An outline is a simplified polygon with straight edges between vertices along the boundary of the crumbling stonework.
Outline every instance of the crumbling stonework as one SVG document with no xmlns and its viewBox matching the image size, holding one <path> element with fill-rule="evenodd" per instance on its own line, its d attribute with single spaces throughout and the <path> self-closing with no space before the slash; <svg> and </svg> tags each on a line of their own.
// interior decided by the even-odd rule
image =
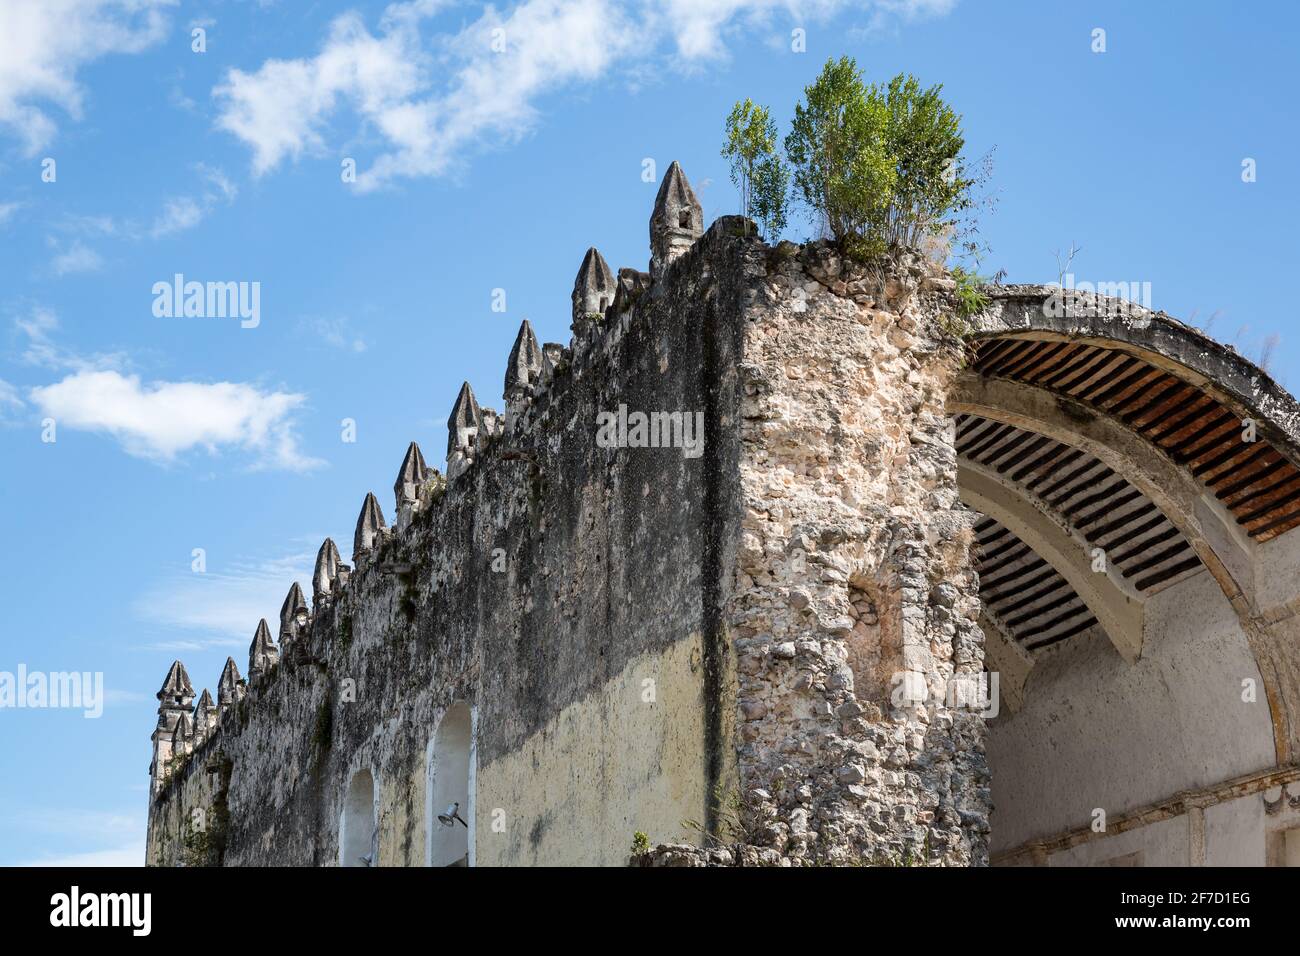
<svg viewBox="0 0 1300 956">
<path fill-rule="evenodd" d="M 981 718 L 949 703 L 950 688 L 979 678 L 984 661 L 977 584 L 968 559 L 974 515 L 956 500 L 956 458 L 944 408 L 948 386 L 963 360 L 961 344 L 943 331 L 951 308 L 930 265 L 904 257 L 883 274 L 848 263 L 821 243 L 800 250 L 784 243 L 775 250 L 756 250 L 754 294 L 747 307 L 741 431 L 745 447 L 741 462 L 743 522 L 735 592 L 728 608 L 738 657 L 741 761 L 747 836 L 794 859 L 916 861 L 961 865 L 986 862 L 989 798 Z"/>
<path fill-rule="evenodd" d="M 651 219 L 652 271 L 612 270 L 590 249 L 575 282 L 572 346 L 539 345 L 526 322 L 510 358 L 500 416 L 463 387 L 450 417 L 445 479 L 411 444 L 399 470 L 391 528 L 375 495 L 365 496 L 349 567 L 329 540 L 321 546 L 309 609 L 296 583 L 282 607 L 278 649 L 263 621 L 252 643 L 248 683 L 230 660 L 218 690 L 219 718 L 190 719 L 188 677 L 174 667 L 163 690 L 150 811 L 149 863 L 416 865 L 441 859 L 453 808 L 433 805 L 454 762 L 440 752 L 439 728 L 459 706 L 473 711 L 463 806 L 468 864 L 627 863 L 634 830 L 669 843 L 712 835 L 740 846 L 702 851 L 696 863 L 909 862 L 966 865 L 986 862 L 989 802 L 981 719 L 948 702 L 954 681 L 979 676 L 983 657 L 969 530 L 975 516 L 957 502 L 955 450 L 943 403 L 964 351 L 951 334 L 946 279 L 908 257 L 874 272 L 841 260 L 827 244 L 766 246 L 739 217 L 720 218 L 705 234 L 694 193 L 673 163 Z M 603 415 L 618 418 L 617 443 L 597 431 Z M 703 422 L 701 454 L 690 454 L 690 426 Z M 642 861 L 690 855 L 681 845 Z"/>
</svg>

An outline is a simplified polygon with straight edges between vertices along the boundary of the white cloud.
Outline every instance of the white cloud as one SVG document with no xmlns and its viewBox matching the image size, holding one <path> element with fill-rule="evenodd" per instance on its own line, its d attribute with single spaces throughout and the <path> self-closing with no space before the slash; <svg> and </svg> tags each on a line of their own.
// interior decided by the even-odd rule
<svg viewBox="0 0 1300 956">
<path fill-rule="evenodd" d="M 297 328 L 299 332 L 312 336 L 319 341 L 335 349 L 357 353 L 365 352 L 369 345 L 361 334 L 352 331 L 350 322 L 344 318 L 334 318 L 314 317 L 299 321 Z"/>
<path fill-rule="evenodd" d="M 66 248 L 52 238 L 49 243 L 55 252 L 51 260 L 51 268 L 55 274 L 61 276 L 73 273 L 95 272 L 102 268 L 103 260 L 99 253 L 77 240 L 73 241 L 71 245 Z"/>
<path fill-rule="evenodd" d="M 150 230 L 150 236 L 155 239 L 191 228 L 202 220 L 204 211 L 197 201 L 189 196 L 166 200 L 162 211 L 155 220 Z"/>
<path fill-rule="evenodd" d="M 162 238 L 197 226 L 221 201 L 231 203 L 239 191 L 236 186 L 220 169 L 199 162 L 194 168 L 200 175 L 207 186 L 199 196 L 182 196 L 167 200 L 149 230 L 149 236 L 154 239 Z"/>
<path fill-rule="evenodd" d="M 56 124 L 46 111 L 52 103 L 75 119 L 81 116 L 85 92 L 75 78 L 80 67 L 107 54 L 136 54 L 160 41 L 167 31 L 163 9 L 173 4 L 175 0 L 42 0 L 35 2 L 9 0 L 0 4 L 0 124 L 12 128 L 23 141 L 26 154 L 33 155 L 54 139 Z"/>
<path fill-rule="evenodd" d="M 0 203 L 0 225 L 5 225 L 17 210 L 23 207 L 24 203 L 15 201 L 8 203 Z"/>
<path fill-rule="evenodd" d="M 126 364 L 126 357 L 121 353 L 96 353 L 87 357 L 70 352 L 55 341 L 54 333 L 59 330 L 59 322 L 54 312 L 47 307 L 35 305 L 14 319 L 13 326 L 27 342 L 19 356 L 26 364 L 52 369 L 73 369 L 77 370 L 119 368 Z"/>
<path fill-rule="evenodd" d="M 29 312 L 14 319 L 14 326 L 27 340 L 27 345 L 22 354 L 22 359 L 29 364 L 50 367 L 59 367 L 67 364 L 67 358 L 53 342 L 52 335 L 58 328 L 57 316 L 47 308 L 36 306 Z"/>
<path fill-rule="evenodd" d="M 12 324 L 26 343 L 19 356 L 28 364 L 67 373 L 60 381 L 30 389 L 28 398 L 44 415 L 55 419 L 60 428 L 106 433 L 114 437 L 129 454 L 167 464 L 199 447 L 214 455 L 234 451 L 248 458 L 251 468 L 307 471 L 324 463 L 303 453 L 293 419 L 305 402 L 304 394 L 265 390 L 248 383 L 142 381 L 139 375 L 128 373 L 129 359 L 122 353 L 95 353 L 84 357 L 62 347 L 57 340 L 59 321 L 53 310 L 37 305 L 18 315 Z M 7 391 L 0 386 L 0 412 L 5 411 Z M 22 407 L 22 400 L 10 386 L 15 407 Z"/>
<path fill-rule="evenodd" d="M 144 867 L 146 851 L 145 841 L 142 839 L 136 842 L 110 849 L 75 853 L 58 856 L 50 856 L 20 861 L 12 865 L 23 867 L 50 867 L 75 869 L 105 867 Z"/>
<path fill-rule="evenodd" d="M 457 33 L 422 38 L 421 26 L 442 4 L 436 0 L 390 4 L 373 34 L 355 11 L 335 18 L 317 55 L 298 59 L 268 59 L 252 73 L 232 68 L 213 92 L 219 106 L 218 125 L 251 147 L 253 174 L 264 175 L 287 160 L 325 152 L 329 124 L 341 110 L 349 109 L 361 119 L 363 138 L 377 138 L 382 146 L 368 169 L 358 173 L 358 189 L 376 188 L 398 178 L 440 175 L 478 148 L 512 142 L 529 133 L 539 120 L 539 99 L 566 86 L 595 83 L 615 69 L 645 75 L 647 66 L 670 56 L 680 64 L 701 63 L 724 56 L 727 36 L 743 27 L 766 26 L 782 13 L 793 26 L 856 10 L 860 29 L 875 29 L 887 22 L 946 12 L 956 0 L 672 0 L 667 4 L 610 0 L 525 0 L 503 13 L 489 6 L 480 18 Z"/>
<path fill-rule="evenodd" d="M 72 867 L 95 866 L 140 866 L 144 864 L 145 848 L 145 820 L 138 814 L 82 808 L 57 808 L 47 807 L 8 814 L 3 822 L 27 833 L 53 837 L 63 842 L 104 846 L 108 848 L 91 849 L 18 861 L 9 861 L 9 865 L 41 867 L 64 866 Z"/>
<path fill-rule="evenodd" d="M 254 468 L 270 467 L 302 471 L 322 463 L 302 454 L 291 416 L 306 401 L 302 394 L 264 391 L 245 383 L 142 382 L 139 376 L 88 368 L 77 371 L 56 383 L 31 389 L 30 399 L 46 416 L 54 418 L 61 428 L 106 433 L 114 437 L 129 454 L 165 463 L 192 449 L 203 448 L 213 455 L 231 449 L 253 455 Z"/>
<path fill-rule="evenodd" d="M 17 387 L 0 378 L 0 423 L 9 423 L 12 417 L 24 408 L 25 404 L 20 397 Z"/>
<path fill-rule="evenodd" d="M 229 568 L 219 569 L 211 565 L 206 572 L 172 575 L 158 582 L 133 603 L 134 613 L 141 619 L 171 631 L 191 632 L 176 639 L 149 645 L 147 649 L 178 653 L 217 648 L 247 648 L 261 617 L 278 626 L 278 611 L 292 583 L 296 581 L 308 590 L 316 552 L 315 548 L 272 558 L 235 561 Z"/>
<path fill-rule="evenodd" d="M 23 403 L 17 392 L 16 387 L 0 378 L 0 410 L 7 406 L 12 407 L 22 407 Z"/>
</svg>

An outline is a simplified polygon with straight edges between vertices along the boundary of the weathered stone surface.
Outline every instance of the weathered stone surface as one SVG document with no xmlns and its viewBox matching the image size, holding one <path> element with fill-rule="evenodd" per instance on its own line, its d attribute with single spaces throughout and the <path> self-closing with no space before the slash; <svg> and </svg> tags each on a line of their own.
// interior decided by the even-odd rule
<svg viewBox="0 0 1300 956">
<path fill-rule="evenodd" d="M 325 601 L 331 598 L 340 584 L 339 579 L 340 571 L 343 566 L 337 547 L 331 538 L 326 538 L 319 549 L 313 574 L 313 605 L 318 607 Z"/>
<path fill-rule="evenodd" d="M 236 663 L 232 657 L 228 657 L 227 661 L 220 676 L 218 687 L 218 704 L 223 713 L 229 708 L 239 703 L 244 697 L 246 685 L 238 670 Z"/>
<path fill-rule="evenodd" d="M 657 279 L 669 264 L 688 250 L 704 231 L 702 209 L 679 164 L 673 160 L 660 184 L 650 222 L 651 263 L 650 274 Z"/>
<path fill-rule="evenodd" d="M 353 560 L 358 566 L 361 558 L 369 553 L 381 540 L 386 527 L 382 511 L 376 498 L 373 493 L 367 493 L 360 511 L 354 535 L 354 545 Z"/>
<path fill-rule="evenodd" d="M 266 621 L 263 617 L 259 622 L 249 650 L 249 685 L 256 685 L 278 663 L 280 650 L 273 641 Z"/>
<path fill-rule="evenodd" d="M 586 252 L 576 278 L 572 294 L 572 321 L 571 326 L 576 342 L 585 340 L 602 320 L 607 309 L 613 304 L 615 291 L 615 277 L 608 264 L 596 248 L 592 247 Z"/>
<path fill-rule="evenodd" d="M 526 318 L 522 323 L 510 353 L 506 369 L 504 397 L 509 407 L 527 398 L 538 385 L 543 361 L 543 353 L 530 322 Z"/>
<path fill-rule="evenodd" d="M 651 223 L 651 273 L 610 269 L 593 249 L 574 283 L 574 347 L 537 343 L 525 322 L 506 369 L 506 415 L 479 406 L 466 383 L 449 420 L 448 483 L 410 445 L 395 487 L 399 515 L 390 534 L 372 494 L 358 519 L 355 574 L 322 544 L 309 616 L 296 584 L 282 612 L 281 665 L 249 667 L 257 690 L 247 697 L 232 659 L 221 676 L 219 719 L 207 692 L 191 714 L 192 686 L 178 661 L 160 690 L 150 800 L 149 863 L 187 863 L 185 829 L 195 809 L 228 822 L 212 861 L 230 864 L 628 863 L 635 830 L 652 838 L 637 865 L 785 866 L 842 863 L 979 865 L 988 861 L 991 802 L 984 721 L 945 692 L 983 671 L 985 648 L 972 547 L 974 514 L 958 502 L 957 457 L 948 413 L 968 371 L 964 337 L 1013 336 L 1119 344 L 1212 387 L 1290 459 L 1300 459 L 1300 405 L 1247 361 L 1160 314 L 1079 295 L 1052 312 L 1053 289 L 990 287 L 988 309 L 957 322 L 953 281 L 919 256 L 904 253 L 865 269 L 828 242 L 762 244 L 748 220 L 724 216 L 703 233 L 699 205 L 675 163 L 662 182 Z M 1243 666 L 1257 666 L 1269 708 L 1251 765 L 1293 766 L 1300 706 L 1295 548 L 1251 565 L 1253 601 L 1237 593 Z M 701 416 L 702 455 L 691 458 L 672 442 L 671 415 Z M 1049 706 L 1029 740 L 1051 737 L 1065 718 Z M 443 855 L 438 842 L 475 829 L 467 848 Z M 465 812 L 461 830 L 438 822 L 449 805 Z M 669 441 L 641 440 L 657 414 Z M 621 422 L 613 441 L 599 439 L 603 415 Z M 578 335 L 579 311 L 605 320 Z"/>
</svg>

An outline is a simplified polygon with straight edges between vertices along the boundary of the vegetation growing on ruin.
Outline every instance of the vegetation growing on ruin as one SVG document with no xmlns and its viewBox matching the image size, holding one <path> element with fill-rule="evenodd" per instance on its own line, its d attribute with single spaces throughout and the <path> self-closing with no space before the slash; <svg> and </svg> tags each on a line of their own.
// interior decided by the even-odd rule
<svg viewBox="0 0 1300 956">
<path fill-rule="evenodd" d="M 766 236 L 775 238 L 786 226 L 787 193 L 790 176 L 789 169 L 777 151 L 778 142 L 777 128 L 767 107 L 756 105 L 747 97 L 743 102 L 737 102 L 726 121 L 726 142 L 721 154 L 730 161 L 731 178 L 740 193 L 742 215 L 757 220 Z"/>
<path fill-rule="evenodd" d="M 973 212 L 991 204 L 975 197 L 976 187 L 988 180 L 990 165 L 987 157 L 969 166 L 963 158 L 965 142 L 960 116 L 943 98 L 940 84 L 925 88 L 913 75 L 899 74 L 886 83 L 868 84 L 853 58 L 829 59 L 794 110 L 790 132 L 784 137 L 784 159 L 776 151 L 777 129 L 768 109 L 747 99 L 736 103 L 726 122 L 723 154 L 732 161 L 732 178 L 740 191 L 743 214 L 759 219 L 772 240 L 785 224 L 787 201 L 800 202 L 821 233 L 834 239 L 844 253 L 859 261 L 872 261 L 899 247 L 940 252 L 939 261 L 954 244 L 965 256 L 980 252 Z M 973 288 L 964 286 L 961 308 L 978 312 Z"/>
<path fill-rule="evenodd" d="M 989 296 L 982 291 L 982 286 L 988 283 L 988 279 L 958 265 L 949 272 L 956 284 L 954 293 L 957 303 L 956 309 L 962 317 L 969 317 L 983 311 L 989 305 Z"/>
</svg>

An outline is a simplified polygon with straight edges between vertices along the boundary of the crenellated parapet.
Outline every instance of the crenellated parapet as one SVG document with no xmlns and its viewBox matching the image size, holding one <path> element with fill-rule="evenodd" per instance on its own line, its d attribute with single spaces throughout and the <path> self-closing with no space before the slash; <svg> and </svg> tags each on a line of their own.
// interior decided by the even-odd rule
<svg viewBox="0 0 1300 956">
<path fill-rule="evenodd" d="M 442 592 L 458 603 L 469 581 L 477 580 L 489 605 L 491 589 L 511 575 L 476 563 L 483 554 L 509 554 L 531 533 L 538 537 L 525 546 L 545 550 L 562 541 L 536 513 L 564 506 L 545 500 L 546 489 L 566 479 L 546 456 L 589 452 L 594 431 L 583 429 L 590 403 L 616 396 L 629 362 L 639 369 L 659 368 L 644 340 L 622 349 L 624 336 L 651 334 L 636 324 L 654 305 L 657 277 L 703 235 L 699 207 L 678 164 L 673 164 L 659 193 L 652 222 L 652 272 L 612 268 L 594 247 L 586 252 L 575 280 L 571 304 L 571 343 L 541 342 L 531 322 L 524 320 L 511 347 L 504 376 L 502 412 L 480 403 L 468 381 L 462 384 L 449 415 L 445 472 L 429 466 L 418 443 L 409 442 L 396 474 L 391 525 L 375 493 L 366 493 L 356 524 L 351 565 L 345 564 L 333 539 L 321 542 L 311 579 L 309 603 L 301 585 L 292 582 L 281 608 L 278 629 L 260 619 L 250 644 L 246 681 L 232 658 L 226 661 L 213 695 L 205 690 L 196 707 L 182 665 L 173 665 L 161 701 L 151 804 L 172 801 L 171 809 L 213 797 L 205 779 L 233 759 L 235 792 L 266 785 L 275 791 L 267 806 L 293 802 L 296 787 L 326 766 L 337 772 L 329 741 L 357 732 L 354 713 L 327 699 L 345 681 L 372 682 L 369 693 L 390 695 L 397 714 L 406 714 L 404 698 L 389 688 L 402 679 L 401 667 L 387 674 L 387 658 L 373 668 L 358 655 L 357 642 L 364 640 L 373 654 L 377 627 L 390 640 L 408 640 L 417 658 L 430 640 L 426 617 Z M 478 666 L 457 655 L 479 653 L 469 638 L 437 658 L 437 687 L 454 687 L 468 697 Z M 235 797 L 240 814 L 258 812 Z M 254 778 L 241 776 L 240 759 Z"/>
</svg>

